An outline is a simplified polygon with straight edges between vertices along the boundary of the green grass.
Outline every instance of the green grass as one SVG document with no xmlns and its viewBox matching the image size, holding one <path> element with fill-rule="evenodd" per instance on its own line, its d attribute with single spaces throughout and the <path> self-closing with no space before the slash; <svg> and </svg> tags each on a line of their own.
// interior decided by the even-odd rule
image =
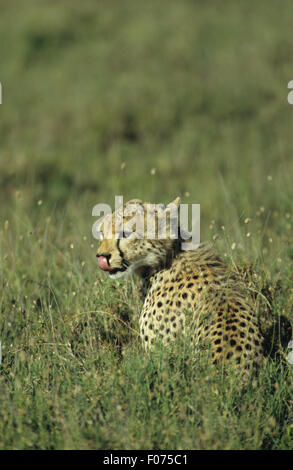
<svg viewBox="0 0 293 470">
<path fill-rule="evenodd" d="M 293 38 L 291 32 L 292 2 L 261 1 L 252 4 L 243 0 L 236 2 L 155 1 L 139 2 L 132 0 L 70 2 L 29 0 L 19 16 L 20 0 L 1 5 L 0 28 L 0 79 L 3 89 L 3 103 L 0 107 L 0 312 L 0 340 L 2 344 L 2 363 L 0 367 L 0 449 L 293 449 L 293 371 L 286 361 L 288 350 L 269 360 L 257 379 L 243 386 L 232 372 L 228 379 L 213 370 L 205 359 L 194 365 L 186 344 L 171 352 L 160 350 L 146 358 L 138 337 L 138 314 L 140 307 L 137 280 L 111 281 L 98 271 L 95 256 L 97 244 L 91 235 L 93 206 L 100 202 L 114 204 L 114 195 L 166 203 L 180 195 L 185 203 L 201 203 L 201 240 L 215 241 L 217 249 L 232 267 L 252 263 L 259 290 L 280 280 L 280 288 L 271 294 L 271 308 L 260 311 L 260 319 L 265 323 L 283 316 L 292 321 L 293 237 L 292 205 L 293 195 L 292 125 L 293 107 L 287 103 L 287 84 L 292 78 Z"/>
</svg>

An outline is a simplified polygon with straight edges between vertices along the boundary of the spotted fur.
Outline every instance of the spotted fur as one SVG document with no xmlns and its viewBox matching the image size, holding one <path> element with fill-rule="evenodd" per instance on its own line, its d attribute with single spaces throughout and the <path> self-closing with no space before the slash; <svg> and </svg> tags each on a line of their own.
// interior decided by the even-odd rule
<svg viewBox="0 0 293 470">
<path fill-rule="evenodd" d="M 231 362 L 242 365 L 247 369 L 261 365 L 263 360 L 263 340 L 258 324 L 255 303 L 246 284 L 235 273 L 230 271 L 225 264 L 210 247 L 202 245 L 196 250 L 182 251 L 180 240 L 167 239 L 136 239 L 131 236 L 117 240 L 109 237 L 114 231 L 115 220 L 124 220 L 119 210 L 114 213 L 112 218 L 106 217 L 103 224 L 104 238 L 100 244 L 97 256 L 107 256 L 111 269 L 107 272 L 112 278 L 120 277 L 131 272 L 139 275 L 143 281 L 144 303 L 139 319 L 140 335 L 144 348 L 148 351 L 158 340 L 167 345 L 180 336 L 188 333 L 196 350 L 210 350 L 212 363 Z M 124 209 L 131 203 L 142 208 L 142 217 L 145 217 L 145 204 L 137 200 L 126 203 Z M 166 209 L 161 207 L 161 216 Z M 160 217 L 160 212 L 153 217 Z"/>
</svg>

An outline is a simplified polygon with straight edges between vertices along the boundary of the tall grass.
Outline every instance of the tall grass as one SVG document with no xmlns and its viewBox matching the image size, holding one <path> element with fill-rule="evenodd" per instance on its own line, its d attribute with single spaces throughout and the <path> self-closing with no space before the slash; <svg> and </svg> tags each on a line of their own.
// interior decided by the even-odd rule
<svg viewBox="0 0 293 470">
<path fill-rule="evenodd" d="M 96 241 L 91 235 L 93 205 L 101 201 L 113 205 L 115 195 L 123 194 L 125 201 L 135 196 L 147 201 L 168 203 L 179 194 L 184 202 L 201 203 L 201 240 L 211 240 L 232 269 L 245 269 L 251 263 L 254 286 L 270 301 L 258 314 L 265 329 L 283 316 L 292 321 L 292 266 L 293 248 L 292 225 L 292 130 L 293 108 L 287 101 L 287 84 L 292 78 L 291 2 L 285 0 L 281 7 L 274 1 L 244 2 L 178 2 L 96 1 L 48 2 L 28 0 L 24 12 L 19 16 L 19 0 L 1 5 L 0 28 L 1 60 L 0 79 L 3 89 L 3 103 L 0 107 L 0 286 L 0 340 L 3 348 L 0 369 L 0 449 L 141 449 L 293 449 L 293 391 L 292 368 L 285 359 L 289 351 L 284 349 L 278 357 L 271 357 L 257 379 L 243 386 L 232 372 L 227 379 L 211 367 L 207 358 L 195 364 L 186 345 L 171 351 L 159 350 L 148 357 L 143 353 L 138 336 L 138 316 L 141 306 L 136 279 L 112 282 L 98 272 L 95 259 Z"/>
</svg>

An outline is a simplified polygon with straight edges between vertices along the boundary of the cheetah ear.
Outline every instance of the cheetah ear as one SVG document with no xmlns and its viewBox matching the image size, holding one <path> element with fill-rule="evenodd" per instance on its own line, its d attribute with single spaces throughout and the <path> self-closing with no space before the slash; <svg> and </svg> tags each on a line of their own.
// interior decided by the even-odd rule
<svg viewBox="0 0 293 470">
<path fill-rule="evenodd" d="M 179 207 L 181 198 L 180 197 L 176 197 L 173 201 L 168 204 L 167 209 L 168 207 L 168 206 L 172 205 L 176 205 L 174 206 Z"/>
<path fill-rule="evenodd" d="M 165 213 L 170 213 L 172 218 L 174 218 L 177 220 L 178 213 L 178 209 L 180 204 L 180 197 L 178 197 L 176 198 L 166 206 L 165 211 Z"/>
</svg>

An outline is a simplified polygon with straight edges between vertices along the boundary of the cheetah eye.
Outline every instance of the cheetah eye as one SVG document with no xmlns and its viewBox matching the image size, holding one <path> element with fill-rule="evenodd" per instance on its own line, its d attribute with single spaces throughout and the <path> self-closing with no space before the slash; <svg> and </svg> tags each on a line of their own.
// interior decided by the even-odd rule
<svg viewBox="0 0 293 470">
<path fill-rule="evenodd" d="M 123 231 L 121 235 L 122 235 L 122 238 L 127 238 L 133 233 L 131 232 Z"/>
</svg>

